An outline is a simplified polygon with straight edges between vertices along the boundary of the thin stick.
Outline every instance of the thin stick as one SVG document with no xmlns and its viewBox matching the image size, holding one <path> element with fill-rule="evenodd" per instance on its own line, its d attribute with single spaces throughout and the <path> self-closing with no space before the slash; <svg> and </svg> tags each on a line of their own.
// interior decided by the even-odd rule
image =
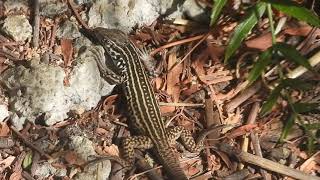
<svg viewBox="0 0 320 180">
<path fill-rule="evenodd" d="M 69 5 L 69 6 L 73 12 L 77 20 L 81 25 L 83 27 L 86 29 L 90 29 L 88 25 L 82 20 L 79 14 L 76 9 L 74 4 L 72 0 L 67 0 L 67 1 Z"/>
<path fill-rule="evenodd" d="M 175 46 L 190 42 L 200 39 L 204 37 L 204 35 L 199 35 L 197 36 L 196 36 L 189 38 L 173 42 L 170 43 L 162 46 L 156 49 L 151 52 L 150 53 L 151 56 L 155 55 L 155 54 L 164 49 L 165 49 Z"/>
<path fill-rule="evenodd" d="M 210 34 L 210 32 L 209 32 L 204 36 L 203 36 L 201 40 L 185 55 L 181 60 L 173 65 L 168 71 L 169 72 L 184 61 L 186 59 L 187 59 L 188 56 L 200 45 L 203 41 L 207 39 L 207 38 Z"/>
<path fill-rule="evenodd" d="M 175 102 L 169 103 L 163 102 L 159 102 L 159 105 L 162 106 L 168 106 L 183 107 L 200 107 L 205 105 L 201 103 L 193 103 L 195 104 L 191 103 L 182 103 L 184 102 L 178 103 L 173 103 Z"/>
<path fill-rule="evenodd" d="M 298 179 L 305 180 L 320 180 L 320 178 L 315 176 L 310 175 L 298 170 L 289 167 L 272 161 L 243 151 L 241 151 L 227 144 L 221 144 L 219 148 L 221 151 L 225 152 L 230 155 L 235 155 L 240 161 L 255 165 L 265 169 L 268 170 L 281 174 Z"/>
<path fill-rule="evenodd" d="M 39 7 L 40 9 L 39 0 L 35 0 L 33 1 L 34 3 L 34 18 L 33 35 L 32 44 L 34 48 L 37 48 L 39 45 L 39 36 L 40 22 Z"/>
<path fill-rule="evenodd" d="M 48 159 L 54 159 L 49 155 L 47 154 L 41 149 L 30 142 L 16 129 L 12 126 L 10 126 L 10 128 L 24 143 L 28 146 L 35 150 L 42 156 L 46 157 Z"/>
</svg>

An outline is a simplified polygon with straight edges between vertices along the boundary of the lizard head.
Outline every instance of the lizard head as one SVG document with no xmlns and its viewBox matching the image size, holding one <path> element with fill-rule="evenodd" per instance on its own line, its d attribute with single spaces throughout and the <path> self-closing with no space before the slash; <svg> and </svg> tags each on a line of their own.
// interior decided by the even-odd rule
<svg viewBox="0 0 320 180">
<path fill-rule="evenodd" d="M 130 42 L 126 34 L 123 32 L 117 29 L 108 29 L 100 27 L 96 27 L 98 28 L 93 29 L 94 36 L 96 36 L 96 38 L 95 39 L 99 41 L 100 44 L 110 45 L 111 48 L 116 45 L 117 46 L 125 46 L 129 44 Z"/>
</svg>

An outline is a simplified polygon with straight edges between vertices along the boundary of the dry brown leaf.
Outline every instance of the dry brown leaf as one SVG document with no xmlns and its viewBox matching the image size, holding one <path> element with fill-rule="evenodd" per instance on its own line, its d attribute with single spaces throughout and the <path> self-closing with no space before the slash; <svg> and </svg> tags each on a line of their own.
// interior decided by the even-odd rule
<svg viewBox="0 0 320 180">
<path fill-rule="evenodd" d="M 179 101 L 180 93 L 180 88 L 179 84 L 180 80 L 180 76 L 182 72 L 182 64 L 180 64 L 173 68 L 167 75 L 167 93 L 172 96 L 173 100 L 173 102 L 177 102 Z M 176 53 L 174 52 L 170 54 L 168 60 L 168 69 L 172 68 L 177 62 L 177 60 Z"/>
<path fill-rule="evenodd" d="M 163 78 L 159 77 L 155 78 L 154 79 L 155 88 L 158 90 L 162 90 L 160 89 L 163 88 L 163 82 L 164 84 Z"/>
<path fill-rule="evenodd" d="M 251 39 L 247 41 L 245 41 L 245 43 L 247 47 L 261 50 L 265 50 L 272 46 L 272 40 L 271 33 L 267 33 L 265 34 L 264 34 L 253 39 Z"/>
<path fill-rule="evenodd" d="M 183 90 L 183 95 L 187 96 L 187 97 L 191 95 L 200 90 L 201 86 L 200 87 L 199 83 L 195 84 L 191 84 L 191 86 L 184 89 Z"/>
<path fill-rule="evenodd" d="M 17 157 L 11 156 L 8 157 L 0 161 L 1 166 L 0 167 L 0 173 L 2 173 L 5 169 L 11 165 L 16 158 Z"/>
<path fill-rule="evenodd" d="M 175 107 L 173 106 L 160 106 L 161 115 L 162 114 L 171 113 L 175 111 Z"/>
<path fill-rule="evenodd" d="M 244 125 L 231 131 L 231 132 L 227 134 L 227 136 L 229 139 L 233 139 L 240 136 L 244 135 L 252 130 L 258 126 L 255 124 L 246 124 L 248 125 Z"/>
<path fill-rule="evenodd" d="M 64 156 L 64 158 L 68 164 L 75 165 L 81 165 L 85 163 L 85 162 L 82 158 L 78 156 L 76 152 L 72 151 L 67 151 Z"/>
<path fill-rule="evenodd" d="M 309 173 L 313 171 L 313 170 L 318 171 L 320 170 L 320 151 L 319 151 L 316 153 L 308 159 L 300 166 L 300 170 L 306 173 Z"/>
<path fill-rule="evenodd" d="M 8 65 L 6 63 L 5 65 L 6 58 L 2 57 L 0 57 L 0 73 L 1 73 L 7 69 Z"/>
<path fill-rule="evenodd" d="M 209 41 L 208 41 L 207 42 L 207 48 L 206 50 L 212 60 L 216 62 L 219 62 L 219 58 L 221 58 L 223 56 L 225 49 L 224 47 L 214 44 Z M 209 40 L 209 36 L 210 37 L 209 35 L 208 39 Z"/>
<path fill-rule="evenodd" d="M 20 170 L 14 172 L 10 175 L 9 180 L 21 180 L 22 178 L 22 169 L 18 169 Z"/>
<path fill-rule="evenodd" d="M 61 39 L 61 47 L 62 53 L 64 60 L 64 66 L 67 67 L 71 66 L 73 50 L 72 41 L 71 39 L 63 39 L 65 38 Z"/>
<path fill-rule="evenodd" d="M 286 34 L 294 36 L 307 36 L 311 30 L 313 28 L 310 26 L 303 26 L 301 27 L 295 27 L 291 28 L 291 27 L 284 30 L 283 31 L 284 34 Z"/>
<path fill-rule="evenodd" d="M 188 174 L 186 175 L 192 176 L 198 174 L 200 171 L 200 169 L 196 167 L 192 166 L 189 166 L 186 172 Z"/>
<path fill-rule="evenodd" d="M 65 169 L 68 167 L 64 164 L 60 163 L 51 163 L 52 167 L 58 168 L 61 169 Z"/>
<path fill-rule="evenodd" d="M 112 109 L 118 97 L 118 95 L 113 95 L 109 96 L 105 99 L 103 103 L 103 107 L 101 107 L 105 110 Z"/>
<path fill-rule="evenodd" d="M 104 146 L 103 148 L 103 152 L 109 155 L 115 156 L 119 156 L 119 151 L 118 146 L 117 146 L 114 144 L 110 145 L 112 146 Z"/>
<path fill-rule="evenodd" d="M 193 67 L 196 73 L 199 77 L 203 75 L 205 75 L 205 68 L 204 70 L 205 63 L 209 56 L 206 50 L 205 52 L 199 55 L 196 60 L 192 63 L 192 67 Z"/>
<path fill-rule="evenodd" d="M 140 32 L 135 35 L 135 39 L 138 39 L 142 41 L 143 42 L 147 41 L 152 39 L 152 36 L 149 34 L 142 32 Z"/>
<path fill-rule="evenodd" d="M 0 124 L 0 137 L 6 137 L 10 135 L 10 129 L 7 124 L 8 123 L 2 122 Z"/>
<path fill-rule="evenodd" d="M 95 132 L 96 130 L 96 134 L 100 135 L 100 136 L 108 134 L 108 131 L 102 128 L 96 128 Z"/>
<path fill-rule="evenodd" d="M 251 39 L 245 42 L 246 46 L 250 48 L 258 49 L 263 51 L 267 49 L 272 46 L 272 40 L 271 33 L 266 33 L 262 35 L 253 39 Z M 277 43 L 278 42 L 283 42 L 283 41 L 285 37 L 284 35 L 281 35 L 276 38 Z"/>
</svg>

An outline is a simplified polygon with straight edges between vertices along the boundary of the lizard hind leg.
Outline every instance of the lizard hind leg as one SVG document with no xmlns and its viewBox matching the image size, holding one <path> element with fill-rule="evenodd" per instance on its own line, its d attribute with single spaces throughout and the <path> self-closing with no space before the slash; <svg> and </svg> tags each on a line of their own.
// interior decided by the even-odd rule
<svg viewBox="0 0 320 180">
<path fill-rule="evenodd" d="M 151 140 L 151 139 L 146 136 L 133 136 L 131 137 L 125 138 L 122 142 L 123 158 L 131 165 L 133 165 L 135 160 L 135 156 L 134 149 L 138 149 L 143 150 L 151 149 L 154 146 L 152 141 Z"/>
<path fill-rule="evenodd" d="M 203 146 L 202 142 L 201 142 L 197 144 L 192 136 L 191 132 L 188 130 L 187 130 L 182 126 L 174 126 L 176 127 L 171 127 L 167 129 L 168 134 L 170 141 L 171 139 L 171 144 L 174 144 L 176 140 L 180 138 L 182 143 L 187 150 L 191 152 L 200 152 L 202 146 Z"/>
</svg>

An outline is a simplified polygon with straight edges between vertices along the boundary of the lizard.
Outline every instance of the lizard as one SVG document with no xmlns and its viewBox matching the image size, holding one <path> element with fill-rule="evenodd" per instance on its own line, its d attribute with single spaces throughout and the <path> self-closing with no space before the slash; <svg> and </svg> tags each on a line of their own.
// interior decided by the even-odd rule
<svg viewBox="0 0 320 180">
<path fill-rule="evenodd" d="M 159 104 L 156 99 L 154 90 L 150 83 L 141 58 L 141 51 L 134 44 L 125 33 L 117 29 L 108 29 L 99 27 L 94 29 L 84 29 L 85 34 L 98 45 L 101 45 L 105 51 L 106 60 L 97 59 L 96 61 L 101 75 L 107 82 L 121 85 L 123 91 L 125 95 L 130 120 L 134 126 L 138 131 L 138 135 L 125 138 L 122 143 L 123 151 L 123 157 L 127 165 L 133 165 L 135 160 L 134 153 L 134 149 L 143 149 L 141 150 L 153 149 L 163 167 L 170 177 L 179 180 L 184 180 L 188 179 L 180 166 L 179 162 L 172 145 L 179 137 L 188 151 L 195 152 L 199 152 L 202 146 L 202 142 L 196 143 L 192 137 L 191 132 L 180 126 L 166 128 L 162 119 L 160 111 Z"/>
</svg>

